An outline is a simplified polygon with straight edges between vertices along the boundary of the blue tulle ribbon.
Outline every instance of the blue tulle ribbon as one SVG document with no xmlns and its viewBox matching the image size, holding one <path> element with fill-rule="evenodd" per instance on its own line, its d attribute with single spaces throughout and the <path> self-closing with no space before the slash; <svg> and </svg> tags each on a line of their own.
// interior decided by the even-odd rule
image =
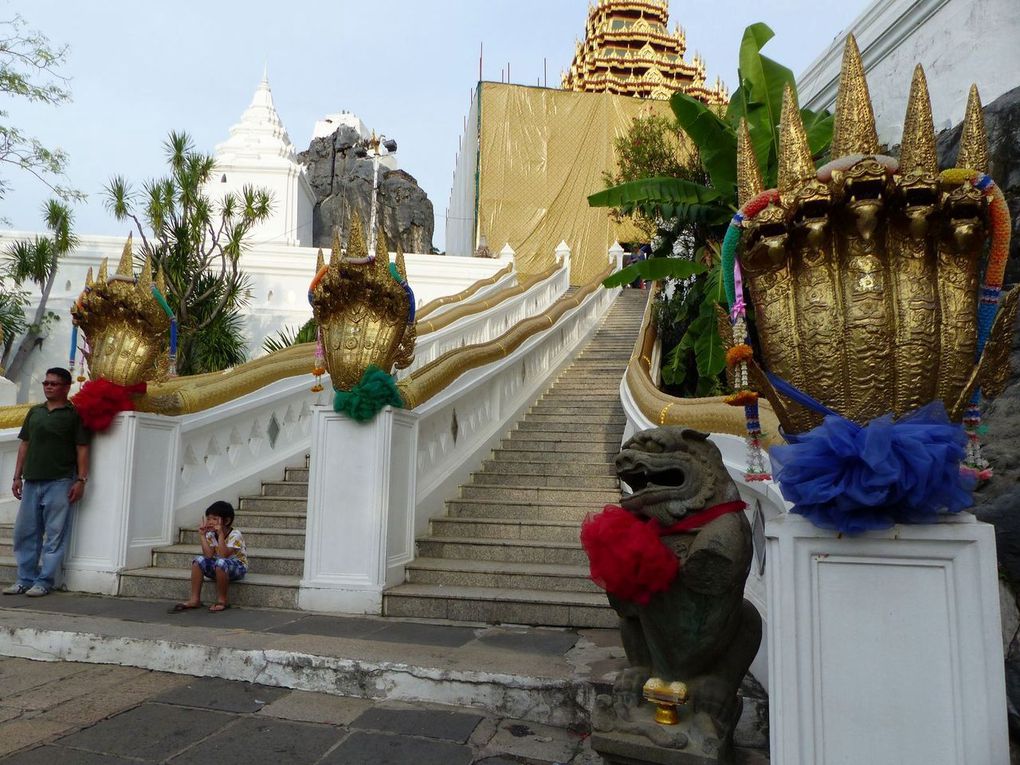
<svg viewBox="0 0 1020 765">
<path fill-rule="evenodd" d="M 836 414 L 827 415 L 821 425 L 806 433 L 786 436 L 788 444 L 770 449 L 774 474 L 784 497 L 794 505 L 792 512 L 803 515 L 818 526 L 850 534 L 890 527 L 897 523 L 932 523 L 943 512 L 955 513 L 972 506 L 973 479 L 959 472 L 968 438 L 960 425 L 951 423 L 941 401 L 934 401 L 895 421 L 891 414 L 876 418 L 863 427 Z"/>
</svg>

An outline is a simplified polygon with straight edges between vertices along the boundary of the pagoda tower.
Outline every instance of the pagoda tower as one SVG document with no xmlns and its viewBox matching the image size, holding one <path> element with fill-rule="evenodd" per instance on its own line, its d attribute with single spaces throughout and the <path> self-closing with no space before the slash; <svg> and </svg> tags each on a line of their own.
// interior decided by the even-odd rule
<svg viewBox="0 0 1020 765">
<path fill-rule="evenodd" d="M 710 105 L 728 103 L 728 91 L 718 78 L 711 87 L 705 85 L 706 67 L 700 56 L 696 53 L 690 62 L 684 60 L 686 49 L 685 33 L 678 25 L 672 34 L 668 31 L 669 9 L 668 0 L 598 0 L 589 10 L 584 42 L 577 42 L 574 60 L 562 79 L 562 87 L 569 91 L 604 92 L 642 98 L 667 99 L 679 90 Z"/>
</svg>

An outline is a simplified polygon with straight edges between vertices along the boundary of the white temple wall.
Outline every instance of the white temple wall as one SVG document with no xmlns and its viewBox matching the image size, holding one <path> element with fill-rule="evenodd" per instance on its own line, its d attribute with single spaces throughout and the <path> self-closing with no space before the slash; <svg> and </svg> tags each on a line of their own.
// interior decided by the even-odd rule
<svg viewBox="0 0 1020 765">
<path fill-rule="evenodd" d="M 477 88 L 472 94 L 471 104 L 455 165 L 451 194 L 446 215 L 446 237 L 445 248 L 448 255 L 471 256 L 476 248 L 476 220 L 478 157 L 479 149 L 479 100 Z M 504 243 L 488 242 L 491 252 L 497 252 Z"/>
<path fill-rule="evenodd" d="M 923 66 L 929 87 L 936 130 L 949 128 L 963 120 L 970 84 L 977 83 L 984 105 L 1020 84 L 1020 8 L 1016 0 L 874 0 L 861 14 L 797 79 L 801 106 L 816 109 L 833 109 L 846 32 L 853 33 L 860 47 L 876 117 L 880 142 L 899 144 L 913 67 L 919 63 Z"/>
<path fill-rule="evenodd" d="M 313 239 L 312 213 L 314 205 L 314 195 L 304 174 L 297 164 L 286 168 L 270 165 L 263 168 L 253 167 L 223 167 L 218 165 L 212 174 L 212 181 L 204 187 L 205 194 L 218 203 L 229 192 L 240 197 L 243 187 L 249 185 L 269 190 L 272 196 L 272 213 L 268 219 L 254 227 L 250 235 L 252 242 L 299 247 L 311 246 Z"/>
<path fill-rule="evenodd" d="M 307 300 L 308 285 L 314 275 L 317 249 L 308 247 L 290 247 L 270 244 L 254 245 L 242 257 L 242 267 L 252 280 L 250 302 L 245 311 L 249 358 L 260 357 L 263 340 L 285 327 L 298 328 L 311 318 L 311 309 Z M 50 327 L 41 349 L 33 351 L 18 383 L 18 402 L 40 399 L 39 386 L 47 368 L 67 365 L 71 333 L 70 308 L 83 288 L 89 266 L 96 273 L 103 257 L 109 259 L 111 273 L 117 266 L 126 239 L 112 236 L 82 236 L 77 249 L 62 262 L 47 304 L 47 309 L 59 317 Z M 405 258 L 409 281 L 419 306 L 444 295 L 455 294 L 481 279 L 489 277 L 507 265 L 507 260 L 473 258 L 455 259 L 423 254 L 407 254 Z M 29 239 L 41 234 L 34 232 L 0 231 L 0 252 L 16 240 Z M 39 295 L 34 292 L 28 311 L 31 317 Z"/>
</svg>

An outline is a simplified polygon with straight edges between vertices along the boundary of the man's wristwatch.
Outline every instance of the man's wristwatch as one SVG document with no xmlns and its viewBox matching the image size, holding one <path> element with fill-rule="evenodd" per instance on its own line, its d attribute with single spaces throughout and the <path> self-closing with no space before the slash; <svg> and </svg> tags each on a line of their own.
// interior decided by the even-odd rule
<svg viewBox="0 0 1020 765">
<path fill-rule="evenodd" d="M 88 479 L 83 477 L 78 477 L 75 482 L 80 482 L 84 484 L 87 483 Z"/>
</svg>

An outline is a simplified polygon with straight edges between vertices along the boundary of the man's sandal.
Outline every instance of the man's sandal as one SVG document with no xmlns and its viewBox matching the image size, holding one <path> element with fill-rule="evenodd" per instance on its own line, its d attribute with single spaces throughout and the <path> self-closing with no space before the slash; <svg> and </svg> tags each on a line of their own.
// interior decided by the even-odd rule
<svg viewBox="0 0 1020 765">
<path fill-rule="evenodd" d="M 218 602 L 210 606 L 208 610 L 211 612 L 216 613 L 224 611 L 230 609 L 230 604 Z"/>
<path fill-rule="evenodd" d="M 168 609 L 168 613 L 175 613 L 202 608 L 204 604 L 200 603 L 193 605 L 185 602 L 181 602 L 175 604 L 172 608 Z"/>
</svg>

